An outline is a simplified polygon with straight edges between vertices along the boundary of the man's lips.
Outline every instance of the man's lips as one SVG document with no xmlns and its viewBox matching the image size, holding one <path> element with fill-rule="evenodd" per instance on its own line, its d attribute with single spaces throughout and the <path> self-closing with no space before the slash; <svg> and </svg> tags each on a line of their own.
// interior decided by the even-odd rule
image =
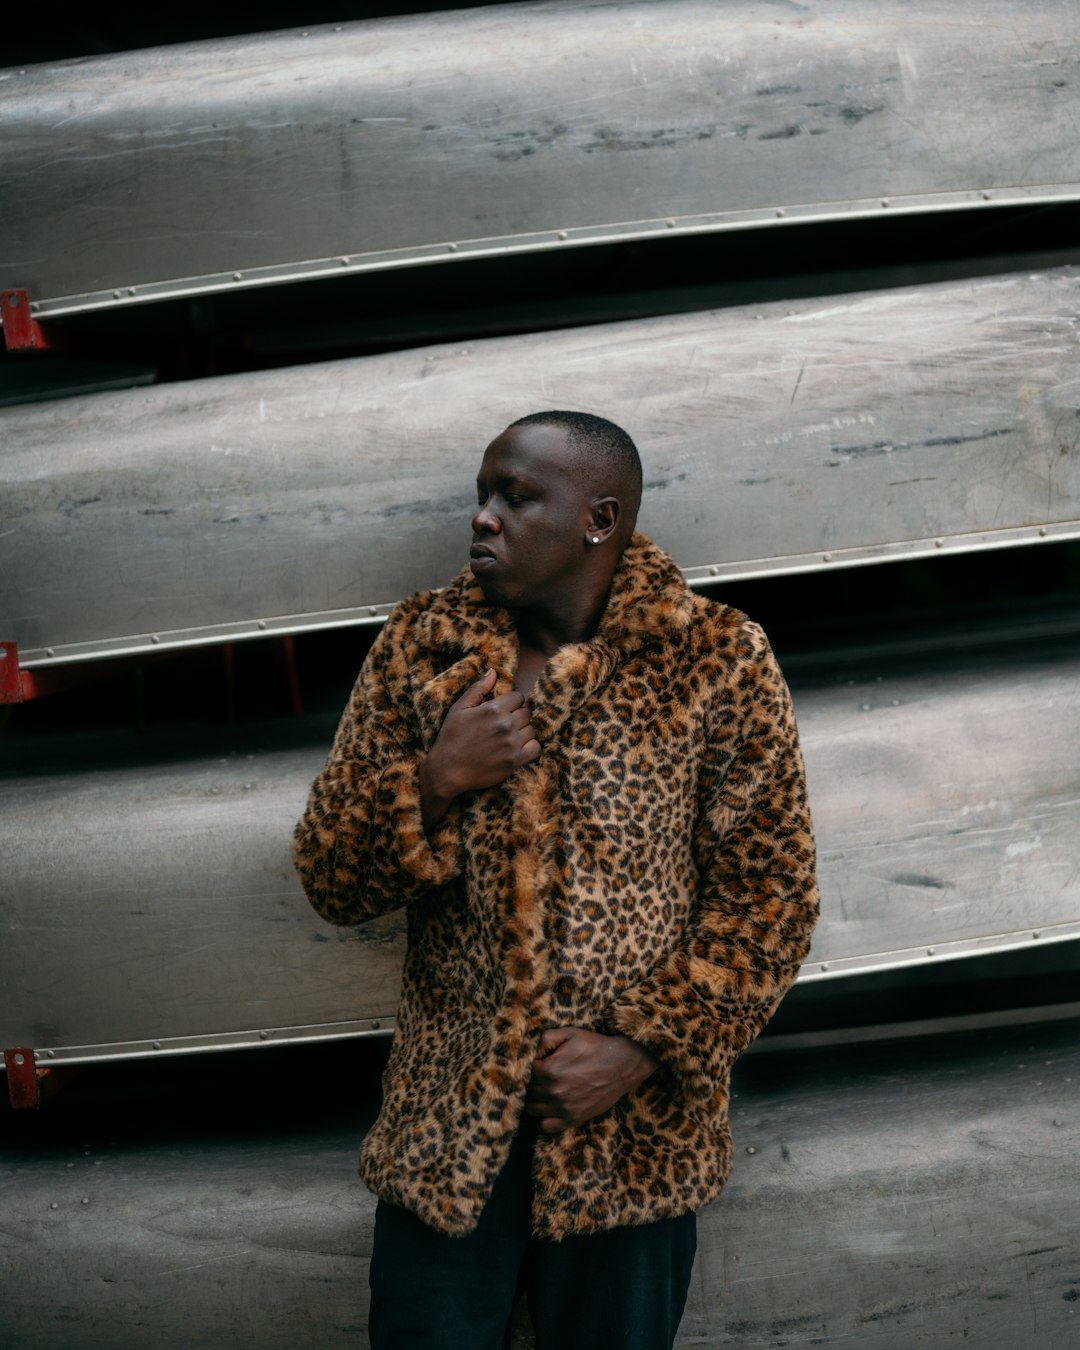
<svg viewBox="0 0 1080 1350">
<path fill-rule="evenodd" d="M 493 550 L 487 546 L 482 544 L 472 544 L 470 551 L 470 559 L 474 568 L 478 565 L 482 567 L 490 564 L 496 561 L 496 556 Z"/>
</svg>

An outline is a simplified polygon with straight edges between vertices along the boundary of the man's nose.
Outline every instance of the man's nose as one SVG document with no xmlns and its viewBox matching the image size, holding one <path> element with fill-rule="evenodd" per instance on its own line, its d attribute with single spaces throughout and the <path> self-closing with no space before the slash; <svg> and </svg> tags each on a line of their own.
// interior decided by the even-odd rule
<svg viewBox="0 0 1080 1350">
<path fill-rule="evenodd" d="M 491 533 L 498 533 L 501 529 L 501 524 L 489 501 L 479 508 L 472 519 L 472 529 L 476 534 Z"/>
</svg>

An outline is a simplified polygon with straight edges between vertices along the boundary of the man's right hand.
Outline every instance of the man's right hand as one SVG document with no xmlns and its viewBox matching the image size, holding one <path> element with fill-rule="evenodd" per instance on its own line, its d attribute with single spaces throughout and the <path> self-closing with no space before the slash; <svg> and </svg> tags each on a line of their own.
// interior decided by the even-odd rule
<svg viewBox="0 0 1080 1350">
<path fill-rule="evenodd" d="M 424 829 L 428 832 L 442 820 L 454 799 L 463 792 L 484 789 L 502 782 L 520 767 L 537 759 L 541 752 L 524 697 L 516 691 L 489 698 L 496 682 L 496 671 L 489 670 L 466 690 L 449 710 L 436 739 L 418 773 Z"/>
</svg>

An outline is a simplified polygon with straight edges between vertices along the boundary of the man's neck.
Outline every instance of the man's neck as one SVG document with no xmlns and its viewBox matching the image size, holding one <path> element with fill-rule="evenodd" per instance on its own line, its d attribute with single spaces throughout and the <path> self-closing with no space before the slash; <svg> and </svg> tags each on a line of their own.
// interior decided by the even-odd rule
<svg viewBox="0 0 1080 1350">
<path fill-rule="evenodd" d="M 560 612 L 532 609 L 519 611 L 517 621 L 519 644 L 522 649 L 538 653 L 549 659 L 564 645 L 590 640 L 596 632 L 607 604 L 607 592 L 598 602 L 591 599 Z"/>
</svg>

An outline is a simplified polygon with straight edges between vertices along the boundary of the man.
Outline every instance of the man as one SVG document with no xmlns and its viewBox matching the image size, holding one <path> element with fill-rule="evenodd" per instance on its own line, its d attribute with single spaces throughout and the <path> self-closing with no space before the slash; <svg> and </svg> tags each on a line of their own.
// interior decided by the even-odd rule
<svg viewBox="0 0 1080 1350">
<path fill-rule="evenodd" d="M 480 469 L 470 564 L 448 587 L 399 604 L 370 652 L 295 837 L 295 859 L 311 902 L 329 921 L 348 925 L 405 905 L 409 930 L 400 1015 L 385 1075 L 382 1111 L 362 1146 L 360 1173 L 378 1196 L 369 1330 L 376 1350 L 434 1346 L 473 1350 L 504 1347 L 518 1284 L 526 1286 L 538 1350 L 660 1350 L 671 1345 L 684 1306 L 695 1246 L 695 1211 L 718 1195 L 731 1165 L 727 1102 L 730 1068 L 793 982 L 817 912 L 813 841 L 795 724 L 786 687 L 762 632 L 737 611 L 694 595 L 671 560 L 634 529 L 641 490 L 641 464 L 630 436 L 608 421 L 582 413 L 544 412 L 518 420 L 488 446 Z"/>
</svg>

